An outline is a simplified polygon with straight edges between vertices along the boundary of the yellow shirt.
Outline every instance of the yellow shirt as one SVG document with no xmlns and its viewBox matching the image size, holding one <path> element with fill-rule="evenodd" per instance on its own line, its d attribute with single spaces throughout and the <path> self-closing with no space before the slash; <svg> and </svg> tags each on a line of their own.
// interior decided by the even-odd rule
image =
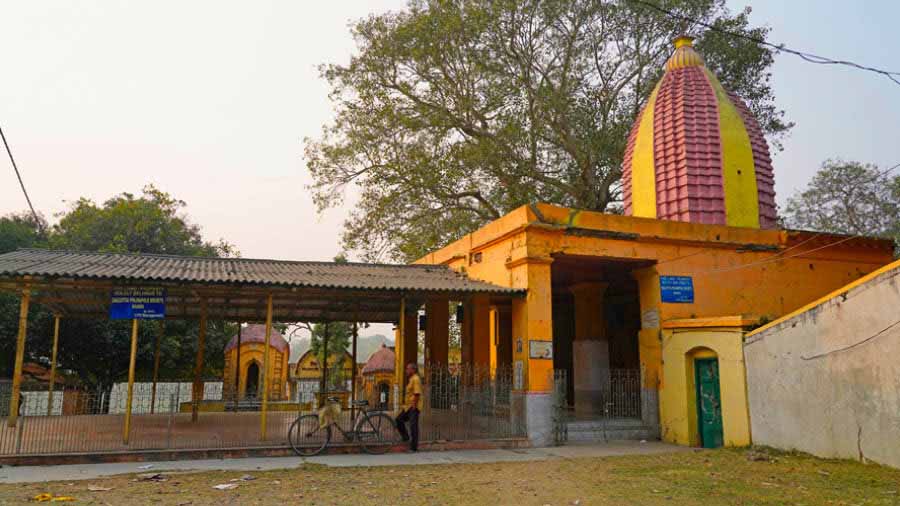
<svg viewBox="0 0 900 506">
<path fill-rule="evenodd" d="M 416 404 L 416 408 L 421 412 L 423 404 L 422 385 L 421 380 L 418 374 L 412 374 L 406 387 L 404 409 L 408 408 L 412 402 L 413 395 L 418 394 L 418 398 Z"/>
</svg>

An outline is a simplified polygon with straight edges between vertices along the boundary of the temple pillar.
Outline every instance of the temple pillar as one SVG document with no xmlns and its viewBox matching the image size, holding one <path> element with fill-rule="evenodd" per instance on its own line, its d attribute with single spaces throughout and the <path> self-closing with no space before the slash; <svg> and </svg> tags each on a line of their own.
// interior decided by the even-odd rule
<svg viewBox="0 0 900 506">
<path fill-rule="evenodd" d="M 495 309 L 496 327 L 495 326 L 496 338 L 496 342 L 495 346 L 496 352 L 496 367 L 498 371 L 506 372 L 510 370 L 512 366 L 512 361 L 513 347 L 512 343 L 513 339 L 512 334 L 512 312 L 510 306 L 500 306 Z"/>
<path fill-rule="evenodd" d="M 632 276 L 638 281 L 641 316 L 641 327 L 638 335 L 639 347 L 639 357 L 641 373 L 641 414 L 644 425 L 659 431 L 660 423 L 660 410 L 659 391 L 662 380 L 662 341 L 660 325 L 661 317 L 661 299 L 659 279 L 659 274 L 654 266 L 633 271 Z"/>
<path fill-rule="evenodd" d="M 425 338 L 426 360 L 426 367 L 442 370 L 447 367 L 449 360 L 449 299 L 432 299 L 427 301 L 425 306 L 426 320 Z"/>
<path fill-rule="evenodd" d="M 511 397 L 512 423 L 523 426 L 533 446 L 544 446 L 554 443 L 554 412 L 553 391 L 554 379 L 552 353 L 547 353 L 552 347 L 552 309 L 551 258 L 527 257 L 508 262 L 506 266 L 510 273 L 512 288 L 527 289 L 526 297 L 513 298 L 511 315 L 512 325 L 513 393 Z M 533 346 L 538 348 L 532 354 L 529 349 Z"/>
<path fill-rule="evenodd" d="M 471 319 L 470 319 L 472 339 L 472 351 L 471 358 L 474 369 L 478 375 L 488 374 L 490 370 L 491 358 L 491 342 L 492 334 L 491 330 L 490 301 L 489 297 L 485 295 L 476 295 L 471 298 Z"/>
<path fill-rule="evenodd" d="M 404 316 L 404 324 L 403 326 L 404 336 L 402 340 L 403 346 L 403 367 L 410 363 L 418 363 L 418 306 L 408 303 L 406 312 Z"/>
<path fill-rule="evenodd" d="M 609 283 L 601 282 L 584 282 L 572 286 L 571 291 L 574 296 L 575 318 L 575 337 L 573 343 L 573 363 L 574 403 L 576 415 L 594 415 L 603 413 L 609 386 L 609 341 L 606 330 L 606 323 L 604 313 L 604 295 Z"/>
</svg>

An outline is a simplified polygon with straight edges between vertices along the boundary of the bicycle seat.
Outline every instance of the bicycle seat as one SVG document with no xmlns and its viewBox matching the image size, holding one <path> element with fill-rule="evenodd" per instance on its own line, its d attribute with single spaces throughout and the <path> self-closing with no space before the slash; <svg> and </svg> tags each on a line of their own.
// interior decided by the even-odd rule
<svg viewBox="0 0 900 506">
<path fill-rule="evenodd" d="M 334 403 L 339 403 L 340 401 L 341 400 L 337 397 L 327 397 L 327 401 Z"/>
<path fill-rule="evenodd" d="M 368 400 L 362 399 L 364 400 L 356 400 L 351 403 L 355 406 L 366 406 L 369 404 Z"/>
</svg>

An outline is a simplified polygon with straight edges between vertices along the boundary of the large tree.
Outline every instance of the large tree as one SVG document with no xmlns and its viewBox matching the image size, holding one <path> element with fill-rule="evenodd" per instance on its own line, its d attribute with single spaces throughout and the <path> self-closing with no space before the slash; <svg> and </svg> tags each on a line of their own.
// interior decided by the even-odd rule
<svg viewBox="0 0 900 506">
<path fill-rule="evenodd" d="M 38 217 L 39 222 L 28 212 L 10 214 L 0 217 L 0 254 L 10 252 L 20 248 L 47 247 L 47 237 L 45 232 L 48 228 L 46 222 L 42 217 Z M 19 297 L 6 293 L 0 293 L 0 377 L 11 377 L 14 364 L 14 345 L 18 327 L 19 307 Z M 42 308 L 32 307 L 29 313 L 29 319 L 42 328 L 46 325 L 47 313 Z"/>
<path fill-rule="evenodd" d="M 58 223 L 49 229 L 44 223 L 40 228 L 22 214 L 0 218 L 0 244 L 6 249 L 37 246 L 80 251 L 90 251 L 219 256 L 236 254 L 232 246 L 222 241 L 211 243 L 203 239 L 199 227 L 191 223 L 184 213 L 185 203 L 149 184 L 139 196 L 124 192 L 99 205 L 88 199 L 79 199 L 65 212 L 60 215 Z M 58 360 L 61 368 L 72 370 L 86 385 L 106 387 L 126 377 L 130 350 L 130 322 L 62 318 Z M 166 338 L 161 341 L 161 378 L 173 380 L 190 378 L 196 351 L 198 326 L 196 321 L 169 321 L 166 330 Z M 33 303 L 29 323 L 27 360 L 40 361 L 48 358 L 52 337 L 52 316 L 46 308 Z M 7 377 L 11 372 L 16 330 L 18 326 L 18 297 L 7 296 L 0 299 L 0 367 Z M 210 320 L 206 343 L 205 376 L 220 375 L 224 364 L 223 347 L 236 329 L 226 322 Z M 148 379 L 151 375 L 155 342 L 159 329 L 159 322 L 143 322 L 140 327 L 137 367 L 139 379 Z M 30 233 L 25 225 L 33 227 Z"/>
<path fill-rule="evenodd" d="M 560 0 L 412 0 L 405 10 L 361 19 L 351 27 L 359 52 L 346 64 L 323 65 L 320 73 L 329 84 L 337 115 L 318 139 L 306 139 L 306 161 L 313 177 L 312 194 L 320 211 L 342 203 L 347 185 L 359 188 L 359 199 L 344 226 L 343 246 L 369 259 L 384 258 L 407 261 L 443 245 L 522 204 L 540 201 L 593 210 L 614 212 L 619 208 L 621 165 L 628 131 L 660 75 L 674 37 L 687 32 L 698 35 L 698 49 L 725 86 L 744 98 L 775 145 L 791 126 L 775 106 L 769 78 L 773 52 L 753 42 L 676 20 L 632 1 Z M 725 29 L 764 39 L 769 29 L 749 26 L 749 9 L 733 15 L 722 0 L 669 0 L 664 6 L 682 15 Z"/>
<path fill-rule="evenodd" d="M 827 160 L 805 188 L 797 192 L 791 197 L 782 213 L 782 218 L 787 226 L 794 228 L 857 235 L 875 236 L 893 239 L 900 244 L 900 175 L 892 175 L 890 170 L 881 169 L 877 166 L 853 161 Z"/>
</svg>

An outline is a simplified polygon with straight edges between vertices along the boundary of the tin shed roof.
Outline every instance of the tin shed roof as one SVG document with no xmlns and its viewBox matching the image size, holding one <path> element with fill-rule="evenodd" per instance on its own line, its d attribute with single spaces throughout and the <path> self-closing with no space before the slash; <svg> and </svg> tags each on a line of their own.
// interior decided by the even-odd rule
<svg viewBox="0 0 900 506">
<path fill-rule="evenodd" d="M 367 290 L 409 290 L 434 292 L 445 291 L 465 293 L 517 293 L 517 290 L 472 279 L 443 265 L 416 265 L 349 263 L 176 256 L 170 255 L 72 252 L 33 249 L 22 249 L 0 255 L 0 277 L 26 276 L 143 281 L 190 282 L 220 284 L 244 284 L 268 286 L 362 289 Z"/>
<path fill-rule="evenodd" d="M 104 253 L 22 249 L 0 255 L 0 291 L 16 291 L 29 284 L 34 302 L 43 303 L 59 313 L 72 316 L 101 317 L 108 312 L 111 288 L 125 286 L 150 286 L 166 288 L 166 316 L 170 318 L 198 318 L 203 304 L 207 305 L 210 317 L 250 322 L 265 320 L 265 297 L 273 296 L 273 316 L 276 321 L 345 321 L 392 322 L 397 321 L 402 299 L 415 303 L 436 296 L 460 299 L 470 295 L 481 294 L 500 299 L 521 295 L 524 291 L 475 280 L 444 265 L 399 265 L 176 256 L 171 255 Z"/>
</svg>

